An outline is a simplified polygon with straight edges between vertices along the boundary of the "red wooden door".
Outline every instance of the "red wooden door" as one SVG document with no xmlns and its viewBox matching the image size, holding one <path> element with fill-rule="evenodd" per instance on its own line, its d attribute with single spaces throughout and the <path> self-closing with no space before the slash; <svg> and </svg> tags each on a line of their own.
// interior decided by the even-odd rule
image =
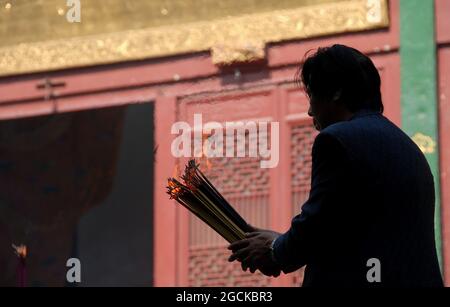
<svg viewBox="0 0 450 307">
<path fill-rule="evenodd" d="M 225 157 L 219 158 L 200 159 L 201 168 L 227 199 L 250 223 L 258 227 L 271 228 L 270 211 L 273 202 L 270 189 L 274 179 L 272 170 L 260 168 L 260 158 L 254 157 L 244 157 L 238 158 Z M 229 253 L 226 248 L 226 241 L 222 239 L 195 217 L 183 213 L 182 224 L 189 229 L 183 229 L 178 233 L 185 238 L 180 240 L 181 244 L 188 243 L 181 255 L 182 259 L 180 269 L 185 273 L 184 282 L 191 286 L 230 286 L 234 285 L 245 286 L 255 285 L 266 286 L 270 283 L 268 279 L 258 275 L 253 275 L 242 272 L 238 264 L 229 264 L 227 260 Z M 207 97 L 187 97 L 178 102 L 178 120 L 185 121 L 193 125 L 194 114 L 201 115 L 204 124 L 214 121 L 222 124 L 241 121 L 276 121 L 275 99 L 276 93 L 275 87 L 269 87 L 205 96 Z M 247 147 L 250 139 L 254 139 L 260 131 L 248 131 L 246 138 Z M 226 142 L 226 147 L 234 146 L 234 142 Z M 185 163 L 183 159 L 177 163 Z"/>
</svg>

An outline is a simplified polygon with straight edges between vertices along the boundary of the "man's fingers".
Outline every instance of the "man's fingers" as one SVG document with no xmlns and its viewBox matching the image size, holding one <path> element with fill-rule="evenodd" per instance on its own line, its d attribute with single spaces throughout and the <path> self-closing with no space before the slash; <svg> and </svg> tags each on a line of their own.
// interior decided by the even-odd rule
<svg viewBox="0 0 450 307">
<path fill-rule="evenodd" d="M 228 258 L 229 263 L 230 262 L 232 262 L 238 259 L 237 255 L 234 253 Z"/>
<path fill-rule="evenodd" d="M 281 272 L 279 269 L 274 269 L 262 267 L 260 268 L 259 268 L 262 273 L 267 276 L 272 277 L 276 277 L 280 276 Z"/>
<path fill-rule="evenodd" d="M 243 262 L 242 261 L 241 266 L 242 270 L 246 272 L 248 268 L 248 266 Z"/>
<path fill-rule="evenodd" d="M 250 265 L 248 261 L 249 259 L 251 257 L 247 257 L 246 259 L 247 261 L 242 261 L 241 266 L 242 269 L 245 273 L 250 267 L 250 272 L 253 273 L 256 271 L 256 267 Z"/>
<path fill-rule="evenodd" d="M 246 238 L 250 238 L 260 235 L 260 232 L 256 231 L 256 232 L 247 233 L 245 234 Z"/>
<path fill-rule="evenodd" d="M 280 270 L 276 270 L 272 272 L 271 271 L 271 276 L 276 278 L 276 277 L 280 276 L 281 272 Z"/>
<path fill-rule="evenodd" d="M 258 266 L 256 262 L 255 264 L 255 260 L 252 255 L 247 255 L 246 257 L 241 260 L 243 266 L 250 269 L 250 272 L 253 273 L 257 270 Z"/>
<path fill-rule="evenodd" d="M 250 271 L 253 275 L 257 269 L 256 265 L 251 261 L 251 256 L 247 256 L 243 261 L 242 259 L 242 265 L 241 265 L 243 269 L 245 268 L 244 272 L 245 271 L 248 269 L 250 269 Z"/>
<path fill-rule="evenodd" d="M 249 250 L 246 248 L 242 249 L 241 249 L 235 252 L 229 257 L 228 261 L 231 262 L 235 261 L 236 259 L 241 260 L 247 257 Z"/>
<path fill-rule="evenodd" d="M 247 247 L 249 245 L 249 241 L 246 239 L 245 239 L 238 241 L 234 242 L 228 246 L 228 249 L 234 251 Z"/>
</svg>

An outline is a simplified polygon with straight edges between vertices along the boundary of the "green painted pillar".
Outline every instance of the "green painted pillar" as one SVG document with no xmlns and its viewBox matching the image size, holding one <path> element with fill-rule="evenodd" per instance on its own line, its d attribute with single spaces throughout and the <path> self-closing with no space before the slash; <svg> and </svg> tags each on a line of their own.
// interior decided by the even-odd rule
<svg viewBox="0 0 450 307">
<path fill-rule="evenodd" d="M 402 127 L 405 132 L 414 139 L 424 152 L 427 158 L 434 176 L 436 197 L 436 211 L 435 220 L 436 242 L 439 259 L 442 269 L 440 189 L 439 157 L 438 140 L 438 120 L 437 77 L 435 26 L 434 0 L 400 0 L 400 46 L 401 68 L 401 93 Z"/>
</svg>

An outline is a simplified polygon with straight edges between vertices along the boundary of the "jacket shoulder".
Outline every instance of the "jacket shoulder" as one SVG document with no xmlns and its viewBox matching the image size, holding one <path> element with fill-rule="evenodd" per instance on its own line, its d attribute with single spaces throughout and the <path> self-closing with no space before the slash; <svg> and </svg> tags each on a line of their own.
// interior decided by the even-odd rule
<svg viewBox="0 0 450 307">
<path fill-rule="evenodd" d="M 320 134 L 328 135 L 335 138 L 344 144 L 349 145 L 354 142 L 367 142 L 371 138 L 381 137 L 386 134 L 390 134 L 399 132 L 398 128 L 381 114 L 370 114 L 372 115 L 363 116 L 352 119 L 353 120 L 339 122 L 332 125 L 323 130 Z"/>
</svg>

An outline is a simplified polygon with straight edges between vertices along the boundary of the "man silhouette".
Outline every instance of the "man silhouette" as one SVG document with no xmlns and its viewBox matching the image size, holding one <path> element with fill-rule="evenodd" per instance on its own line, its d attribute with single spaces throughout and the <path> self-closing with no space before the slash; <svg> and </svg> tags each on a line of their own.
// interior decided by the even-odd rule
<svg viewBox="0 0 450 307">
<path fill-rule="evenodd" d="M 233 243 L 228 248 L 233 251 L 228 261 L 241 261 L 243 270 L 249 269 L 253 273 L 258 269 L 266 275 L 277 277 L 281 271 L 289 273 L 306 265 L 303 286 L 332 286 L 357 287 L 374 286 L 417 287 L 435 287 L 443 285 L 437 257 L 434 235 L 434 215 L 435 201 L 433 176 L 424 155 L 410 138 L 384 116 L 380 88 L 381 83 L 379 73 L 371 60 L 355 49 L 341 45 L 322 48 L 306 59 L 297 76 L 310 100 L 309 115 L 313 117 L 315 128 L 320 131 L 314 142 L 312 153 L 312 175 L 309 199 L 303 204 L 301 214 L 293 218 L 290 229 L 284 234 L 254 228 L 254 232 L 248 234 L 246 239 Z M 376 279 L 368 278 L 371 263 L 379 264 L 379 275 Z"/>
</svg>

